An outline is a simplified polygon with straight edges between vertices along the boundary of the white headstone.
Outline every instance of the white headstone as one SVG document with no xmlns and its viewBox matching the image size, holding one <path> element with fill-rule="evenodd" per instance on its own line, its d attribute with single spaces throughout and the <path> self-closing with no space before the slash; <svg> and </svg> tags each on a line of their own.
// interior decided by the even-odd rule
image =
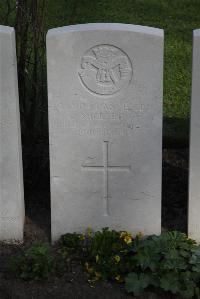
<svg viewBox="0 0 200 299">
<path fill-rule="evenodd" d="M 190 138 L 190 159 L 189 182 L 189 199 L 188 228 L 188 232 L 189 236 L 195 239 L 200 243 L 200 30 L 193 30 L 193 61 L 192 84 L 192 90 L 191 113 Z"/>
<path fill-rule="evenodd" d="M 24 209 L 23 182 L 22 173 L 21 144 L 19 106 L 16 57 L 15 34 L 13 27 L 0 26 L 0 240 L 11 241 L 23 241 Z"/>
<path fill-rule="evenodd" d="M 139 26 L 120 24 L 86 24 L 69 26 L 50 30 L 47 37 L 49 115 L 51 180 L 51 190 L 52 240 L 57 240 L 62 233 L 77 231 L 84 231 L 89 225 L 95 230 L 105 227 L 109 227 L 118 230 L 128 230 L 134 233 L 140 231 L 146 234 L 160 233 L 161 227 L 161 159 L 162 137 L 162 98 L 163 64 L 163 30 Z"/>
</svg>

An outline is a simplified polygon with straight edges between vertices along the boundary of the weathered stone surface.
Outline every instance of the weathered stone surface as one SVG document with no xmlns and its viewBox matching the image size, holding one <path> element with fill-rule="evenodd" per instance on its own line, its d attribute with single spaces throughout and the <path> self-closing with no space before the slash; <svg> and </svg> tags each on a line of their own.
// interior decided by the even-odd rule
<svg viewBox="0 0 200 299">
<path fill-rule="evenodd" d="M 190 140 L 190 159 L 189 184 L 189 197 L 188 230 L 189 236 L 195 239 L 200 243 L 200 180 L 200 30 L 193 30 L 193 61 L 192 84 L 192 90 L 191 113 Z"/>
<path fill-rule="evenodd" d="M 55 241 L 62 233 L 77 231 L 84 231 L 89 225 L 95 230 L 106 226 L 119 230 L 128 230 L 134 233 L 140 231 L 146 234 L 160 233 L 161 227 L 161 159 L 162 137 L 162 92 L 163 70 L 163 31 L 155 28 L 121 24 L 84 24 L 65 27 L 49 30 L 47 38 L 49 117 L 50 143 L 52 236 Z"/>
<path fill-rule="evenodd" d="M 15 42 L 15 33 L 13 28 L 4 26 L 0 26 L 0 240 L 13 241 L 23 241 L 24 209 L 23 182 L 22 170 L 21 147 L 20 122 L 19 107 L 17 76 L 16 51 Z"/>
</svg>

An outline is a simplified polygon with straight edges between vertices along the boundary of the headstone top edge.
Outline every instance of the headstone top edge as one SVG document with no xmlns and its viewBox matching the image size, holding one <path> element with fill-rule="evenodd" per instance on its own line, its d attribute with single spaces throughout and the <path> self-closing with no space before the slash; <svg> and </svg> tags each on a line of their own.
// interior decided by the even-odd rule
<svg viewBox="0 0 200 299">
<path fill-rule="evenodd" d="M 86 24 L 82 24 L 72 25 L 54 28 L 49 30 L 47 34 L 47 37 L 55 35 L 63 34 L 71 32 L 88 31 L 98 30 L 101 31 L 123 31 L 140 33 L 162 37 L 164 36 L 164 30 L 162 29 L 152 27 L 137 25 L 130 24 L 116 23 L 88 23 Z"/>
<path fill-rule="evenodd" d="M 12 33 L 15 31 L 13 27 L 6 26 L 2 25 L 0 25 L 0 33 L 14 34 Z"/>
<path fill-rule="evenodd" d="M 193 36 L 196 37 L 200 37 L 200 29 L 197 29 L 193 30 Z"/>
</svg>

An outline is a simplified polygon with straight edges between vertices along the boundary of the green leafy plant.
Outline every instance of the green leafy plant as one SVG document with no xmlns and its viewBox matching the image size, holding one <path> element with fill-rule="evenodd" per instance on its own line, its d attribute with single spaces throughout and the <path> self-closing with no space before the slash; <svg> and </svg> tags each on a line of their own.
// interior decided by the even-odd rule
<svg viewBox="0 0 200 299">
<path fill-rule="evenodd" d="M 29 249 L 25 250 L 21 256 L 16 257 L 11 260 L 11 269 L 16 275 L 16 276 L 26 280 L 37 280 L 44 279 L 48 278 L 51 274 L 55 273 L 56 267 L 56 263 L 55 259 L 50 253 L 50 249 L 48 245 L 49 244 L 38 243 L 34 243 Z"/>
<path fill-rule="evenodd" d="M 85 234 L 68 233 L 62 236 L 59 243 L 61 248 L 62 255 L 68 264 L 71 260 L 78 259 L 83 264 L 86 270 L 91 276 L 93 278 L 98 279 L 100 278 L 106 280 L 110 279 L 122 282 L 124 278 L 124 275 L 128 272 L 129 268 L 129 260 L 128 255 L 130 251 L 132 243 L 132 237 L 130 233 L 124 231 L 122 232 L 118 232 L 114 230 L 110 230 L 107 228 L 103 228 L 101 231 L 93 232 L 92 229 L 88 228 Z"/>
<path fill-rule="evenodd" d="M 107 227 L 101 230 L 91 234 L 88 238 L 86 234 L 86 241 L 84 251 L 84 259 L 86 270 L 93 276 L 97 279 L 101 278 L 105 280 L 115 280 L 119 282 L 123 281 L 125 273 L 130 270 L 129 263 L 129 254 L 132 244 L 132 237 L 130 233 L 126 232 L 118 232 L 114 230 L 109 230 Z"/>
<path fill-rule="evenodd" d="M 125 287 L 127 291 L 136 295 L 143 293 L 146 290 L 153 290 L 169 292 L 180 295 L 186 298 L 191 298 L 200 294 L 200 246 L 196 245 L 194 241 L 190 239 L 188 239 L 186 235 L 179 232 L 167 232 L 157 236 L 152 236 L 145 239 L 139 240 L 133 244 L 132 250 L 133 256 L 130 262 L 134 270 L 128 274 L 125 280 Z"/>
<path fill-rule="evenodd" d="M 61 236 L 59 243 L 61 249 L 60 250 L 61 253 L 63 258 L 68 262 L 73 259 L 81 259 L 82 253 L 84 247 L 84 243 L 85 237 L 83 234 L 73 233 L 68 233 Z"/>
<path fill-rule="evenodd" d="M 140 295 L 149 285 L 151 281 L 150 275 L 143 273 L 135 273 L 133 272 L 129 274 L 126 279 L 126 290 L 129 292 L 133 292 L 135 296 L 136 295 Z"/>
<path fill-rule="evenodd" d="M 113 280 L 121 283 L 125 281 L 125 288 L 127 292 L 132 293 L 137 296 L 147 291 L 162 293 L 165 292 L 180 295 L 185 298 L 200 298 L 200 245 L 198 245 L 184 234 L 176 231 L 163 233 L 159 236 L 155 236 L 143 237 L 139 234 L 133 237 L 128 231 L 116 231 L 105 228 L 100 231 L 94 232 L 89 228 L 85 234 L 69 233 L 62 236 L 56 247 L 57 251 L 52 254 L 48 244 L 37 243 L 24 251 L 22 255 L 12 260 L 12 269 L 18 277 L 25 279 L 30 279 L 35 280 L 48 278 L 50 275 L 63 273 L 71 265 L 71 261 L 75 260 L 83 265 L 85 269 L 89 274 L 92 281 L 100 279 L 107 280 Z"/>
</svg>

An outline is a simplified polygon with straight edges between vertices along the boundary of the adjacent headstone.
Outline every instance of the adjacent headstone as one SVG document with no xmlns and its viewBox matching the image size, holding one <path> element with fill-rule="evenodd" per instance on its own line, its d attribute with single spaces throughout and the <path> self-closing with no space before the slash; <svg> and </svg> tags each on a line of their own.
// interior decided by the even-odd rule
<svg viewBox="0 0 200 299">
<path fill-rule="evenodd" d="M 20 125 L 19 104 L 17 78 L 16 52 L 15 41 L 15 33 L 13 28 L 4 26 L 0 26 L 0 240 L 9 241 L 23 241 L 24 209 L 23 184 L 22 171 L 21 144 Z"/>
<path fill-rule="evenodd" d="M 161 188 L 162 110 L 163 60 L 163 30 L 148 27 L 120 24 L 86 24 L 69 26 L 50 30 L 47 37 L 48 84 L 49 110 L 51 191 L 51 208 L 52 240 L 56 240 L 65 232 L 84 231 L 89 225 L 95 230 L 105 227 L 109 227 L 118 230 L 127 230 L 135 233 L 141 230 L 144 234 L 161 233 Z"/>
<path fill-rule="evenodd" d="M 192 84 L 192 90 L 191 113 L 190 140 L 190 159 L 189 182 L 189 195 L 188 232 L 189 236 L 195 239 L 200 243 L 200 30 L 193 30 L 193 61 Z"/>
</svg>

